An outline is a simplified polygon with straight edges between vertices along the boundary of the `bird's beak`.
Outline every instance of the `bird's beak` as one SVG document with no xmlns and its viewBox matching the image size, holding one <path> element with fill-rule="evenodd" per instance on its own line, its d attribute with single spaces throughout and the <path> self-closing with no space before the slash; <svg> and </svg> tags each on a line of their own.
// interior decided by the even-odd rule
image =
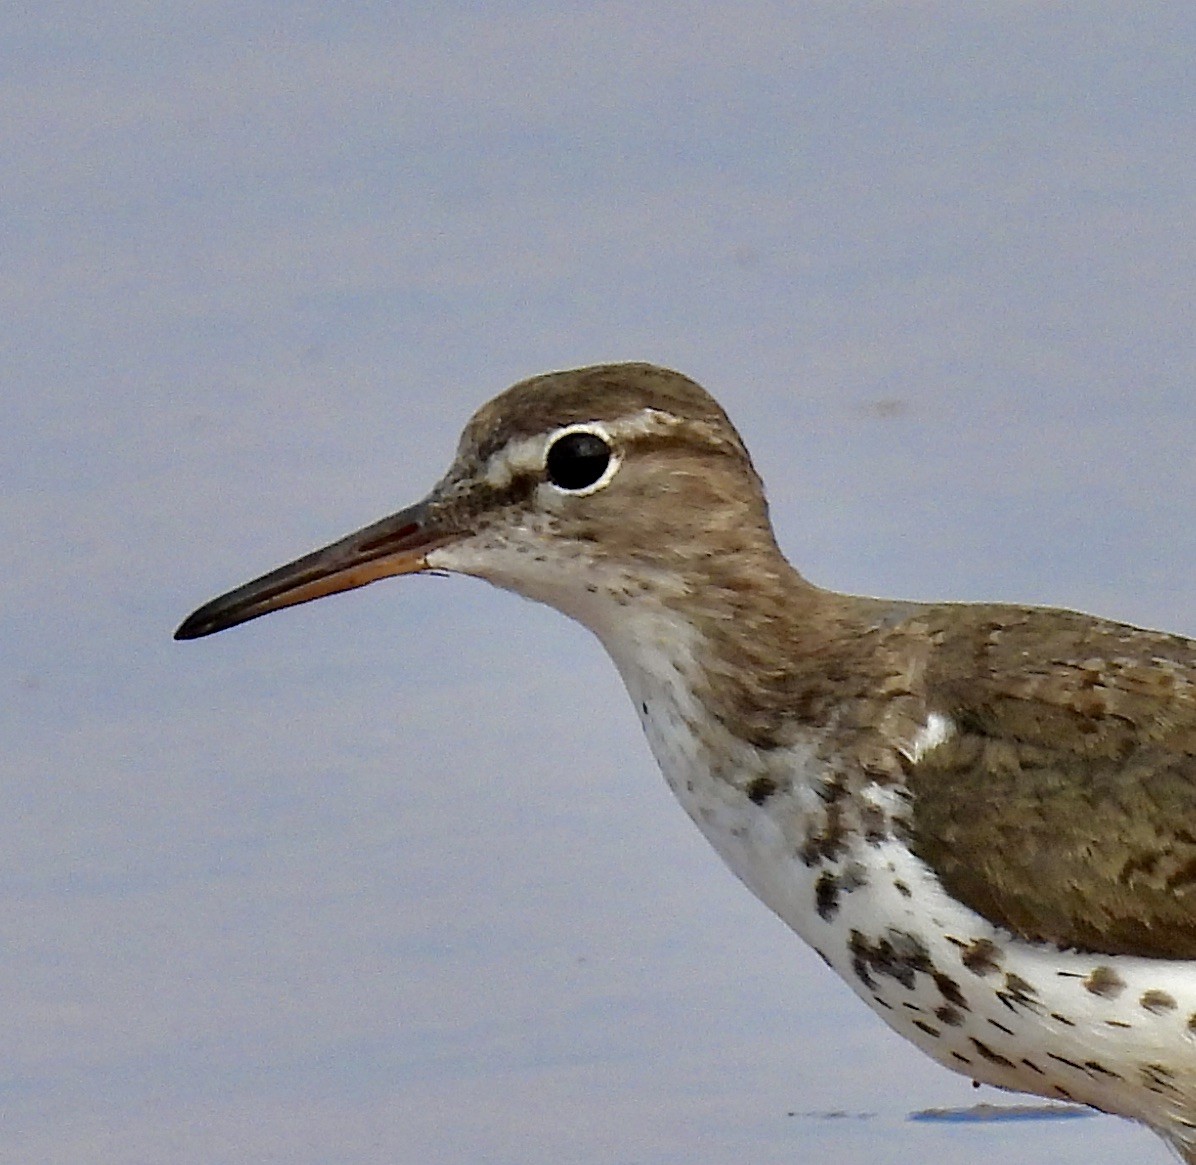
<svg viewBox="0 0 1196 1165">
<path fill-rule="evenodd" d="M 428 499 L 300 558 L 207 603 L 188 617 L 174 633 L 175 640 L 188 640 L 206 636 L 288 606 L 304 603 L 330 594 L 356 588 L 385 577 L 428 570 L 427 553 L 453 539 L 438 524 Z"/>
</svg>

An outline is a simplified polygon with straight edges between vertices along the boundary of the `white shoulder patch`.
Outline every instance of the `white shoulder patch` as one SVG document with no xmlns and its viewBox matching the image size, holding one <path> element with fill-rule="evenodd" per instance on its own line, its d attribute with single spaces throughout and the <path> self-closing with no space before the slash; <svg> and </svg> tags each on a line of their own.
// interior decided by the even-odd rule
<svg viewBox="0 0 1196 1165">
<path fill-rule="evenodd" d="M 910 762 L 916 764 L 932 751 L 948 741 L 956 732 L 955 725 L 949 716 L 938 712 L 931 712 L 927 717 L 926 723 L 920 727 L 907 748 L 900 749 Z"/>
</svg>

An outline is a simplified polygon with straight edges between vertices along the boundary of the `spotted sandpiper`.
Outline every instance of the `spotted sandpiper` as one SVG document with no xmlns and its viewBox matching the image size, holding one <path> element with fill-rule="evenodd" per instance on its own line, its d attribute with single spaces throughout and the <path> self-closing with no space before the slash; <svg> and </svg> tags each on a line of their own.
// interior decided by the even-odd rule
<svg viewBox="0 0 1196 1165">
<path fill-rule="evenodd" d="M 1144 1122 L 1196 1164 L 1196 642 L 1063 610 L 989 604 L 927 604 L 848 596 L 814 587 L 791 567 L 776 547 L 763 490 L 742 440 L 718 404 L 691 379 L 652 364 L 628 363 L 552 373 L 517 384 L 486 405 L 468 422 L 450 470 L 423 501 L 207 603 L 181 624 L 176 639 L 201 637 L 276 610 L 389 576 L 428 570 L 462 572 L 554 606 L 595 632 L 620 671 L 660 767 L 685 810 L 738 877 L 814 949 L 889 1025 L 946 1067 L 997 1087 L 1070 1100 Z"/>
</svg>

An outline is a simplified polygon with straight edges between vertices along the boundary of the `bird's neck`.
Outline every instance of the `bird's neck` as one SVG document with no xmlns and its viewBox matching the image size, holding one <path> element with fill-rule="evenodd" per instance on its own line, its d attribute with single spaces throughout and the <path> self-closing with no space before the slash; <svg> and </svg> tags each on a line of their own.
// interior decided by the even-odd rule
<svg viewBox="0 0 1196 1165">
<path fill-rule="evenodd" d="M 590 623 L 616 663 L 632 695 L 645 688 L 664 693 L 684 714 L 720 727 L 730 738 L 765 751 L 792 744 L 830 705 L 828 686 L 839 671 L 837 647 L 851 639 L 845 622 L 854 622 L 853 601 L 809 585 L 775 549 L 729 556 L 694 556 L 683 571 L 661 572 L 661 582 L 603 618 Z"/>
</svg>

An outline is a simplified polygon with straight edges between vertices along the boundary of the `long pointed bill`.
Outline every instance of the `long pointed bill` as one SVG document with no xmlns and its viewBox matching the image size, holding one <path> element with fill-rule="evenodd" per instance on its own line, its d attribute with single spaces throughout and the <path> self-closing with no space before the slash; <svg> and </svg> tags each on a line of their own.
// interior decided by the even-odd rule
<svg viewBox="0 0 1196 1165">
<path fill-rule="evenodd" d="M 330 594 L 360 587 L 385 577 L 428 570 L 427 553 L 451 540 L 450 536 L 437 529 L 426 500 L 264 575 L 206 604 L 189 616 L 174 633 L 175 640 L 188 640 L 206 636 L 289 606 L 304 603 Z"/>
</svg>

